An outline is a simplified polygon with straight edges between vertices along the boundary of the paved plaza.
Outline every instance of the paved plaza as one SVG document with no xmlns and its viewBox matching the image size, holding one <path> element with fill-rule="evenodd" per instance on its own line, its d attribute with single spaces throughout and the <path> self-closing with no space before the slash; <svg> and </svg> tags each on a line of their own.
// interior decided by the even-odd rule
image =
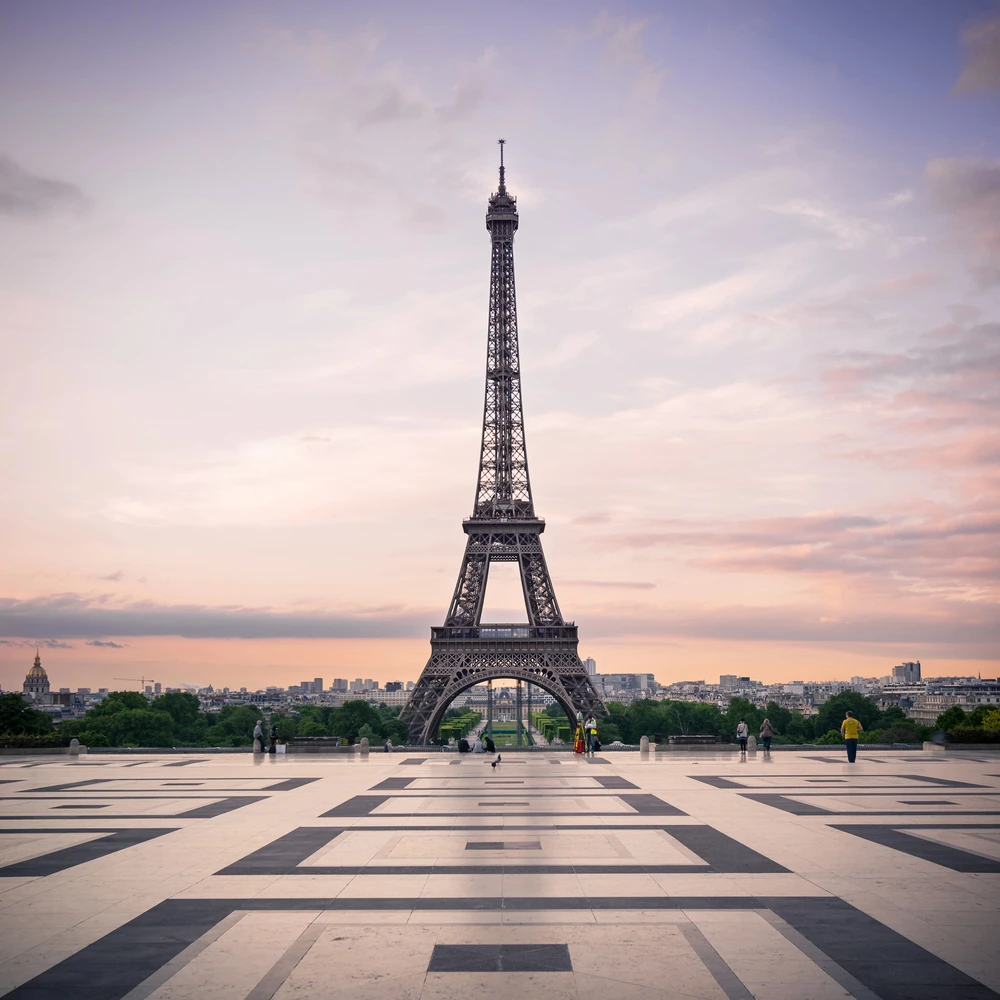
<svg viewBox="0 0 1000 1000">
<path fill-rule="evenodd" d="M 253 757 L 249 754 L 0 757 L 0 996 L 38 1000 L 305 1000 L 309 998 L 592 998 L 598 1000 L 665 998 L 820 1000 L 852 996 L 864 1000 L 976 1000 L 1000 995 L 1000 754 L 870 751 L 849 767 L 839 749 L 738 756 L 727 752 L 609 753 L 590 761 L 563 752 L 511 753 L 493 770 L 482 757 L 435 753 Z"/>
</svg>

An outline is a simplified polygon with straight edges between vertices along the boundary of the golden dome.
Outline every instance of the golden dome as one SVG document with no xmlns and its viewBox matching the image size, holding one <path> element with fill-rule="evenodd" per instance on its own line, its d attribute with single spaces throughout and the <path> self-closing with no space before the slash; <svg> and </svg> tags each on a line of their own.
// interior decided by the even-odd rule
<svg viewBox="0 0 1000 1000">
<path fill-rule="evenodd" d="M 41 666 L 40 655 L 36 649 L 36 656 L 33 665 L 28 672 L 25 679 L 25 683 L 33 681 L 48 681 L 47 674 L 43 667 Z"/>
</svg>

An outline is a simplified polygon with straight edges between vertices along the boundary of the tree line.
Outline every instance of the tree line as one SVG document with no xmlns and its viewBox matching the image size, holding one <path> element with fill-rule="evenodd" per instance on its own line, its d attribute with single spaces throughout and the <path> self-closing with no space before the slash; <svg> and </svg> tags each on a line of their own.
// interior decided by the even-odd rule
<svg viewBox="0 0 1000 1000">
<path fill-rule="evenodd" d="M 598 737 L 605 746 L 615 741 L 636 745 L 644 734 L 652 739 L 686 734 L 713 735 L 732 741 L 738 722 L 743 719 L 755 736 L 765 716 L 775 730 L 775 744 L 840 743 L 839 726 L 849 709 L 864 725 L 861 742 L 923 742 L 935 729 L 945 731 L 950 742 L 1000 742 L 1000 708 L 985 705 L 967 713 L 958 705 L 941 714 L 933 727 L 915 724 L 897 707 L 881 710 L 873 700 L 850 690 L 827 700 L 815 716 L 805 716 L 770 701 L 763 709 L 742 698 L 731 698 L 725 711 L 712 703 L 644 700 L 625 705 L 611 701 L 608 716 L 598 722 Z M 260 708 L 251 705 L 225 706 L 216 711 L 203 711 L 196 695 L 171 691 L 150 701 L 138 692 L 112 692 L 81 719 L 66 720 L 55 728 L 48 713 L 36 710 L 17 692 L 0 695 L 0 739 L 23 746 L 63 745 L 75 736 L 84 746 L 101 747 L 233 747 L 250 746 L 256 721 L 266 718 Z M 268 720 L 283 741 L 296 736 L 336 736 L 353 743 L 366 736 L 373 745 L 389 739 L 397 746 L 408 742 L 407 728 L 398 718 L 399 710 L 358 700 L 340 706 L 300 705 L 292 712 L 273 712 Z M 477 721 L 468 710 L 448 709 L 442 723 L 442 733 L 465 733 Z M 553 733 L 568 729 L 562 709 L 553 704 L 544 713 L 553 719 Z M 539 730 L 544 720 L 532 718 Z"/>
<path fill-rule="evenodd" d="M 0 733 L 5 737 L 21 737 L 38 744 L 67 742 L 74 737 L 87 747 L 145 746 L 150 747 L 238 747 L 251 745 L 255 724 L 266 717 L 261 709 L 252 705 L 225 706 L 216 711 L 203 711 L 196 695 L 174 691 L 149 700 L 138 692 L 120 691 L 110 693 L 82 718 L 63 721 L 55 729 L 48 714 L 32 708 L 18 692 L 0 696 Z M 279 740 L 286 741 L 295 736 L 336 736 L 353 743 L 366 736 L 372 744 L 390 739 L 399 745 L 407 742 L 407 727 L 397 719 L 398 710 L 381 705 L 376 708 L 361 700 L 347 702 L 339 707 L 312 705 L 300 705 L 294 713 L 272 712 L 267 724 L 276 726 Z"/>
<path fill-rule="evenodd" d="M 873 699 L 853 691 L 845 691 L 824 702 L 815 715 L 807 716 L 770 701 L 762 708 L 743 698 L 731 698 L 724 712 L 715 703 L 643 700 L 626 705 L 612 702 L 608 704 L 609 716 L 598 723 L 598 737 L 603 745 L 619 740 L 625 743 L 638 743 L 643 734 L 652 738 L 687 734 L 710 735 L 733 741 L 738 722 L 744 720 L 755 737 L 764 718 L 768 719 L 775 731 L 774 744 L 828 744 L 841 742 L 840 725 L 849 709 L 865 728 L 860 738 L 863 743 L 915 743 L 929 740 L 934 730 L 943 730 L 953 742 L 991 742 L 1000 737 L 1000 710 L 984 706 L 967 714 L 957 706 L 940 715 L 933 726 L 920 725 L 907 717 L 902 709 L 895 707 L 882 710 Z"/>
</svg>

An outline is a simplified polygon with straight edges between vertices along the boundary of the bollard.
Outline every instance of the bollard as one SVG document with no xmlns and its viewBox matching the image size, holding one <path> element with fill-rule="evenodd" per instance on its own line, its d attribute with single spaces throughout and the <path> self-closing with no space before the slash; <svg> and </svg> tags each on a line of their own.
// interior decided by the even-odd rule
<svg viewBox="0 0 1000 1000">
<path fill-rule="evenodd" d="M 640 740 L 640 753 L 641 757 L 648 757 L 650 748 L 650 742 L 648 736 L 643 735 Z"/>
<path fill-rule="evenodd" d="M 70 755 L 79 755 L 80 751 L 80 744 L 78 738 L 73 738 L 70 742 L 68 751 Z"/>
<path fill-rule="evenodd" d="M 754 754 L 757 752 L 757 742 L 756 738 L 752 735 L 750 735 L 747 742 L 747 748 L 749 753 Z"/>
</svg>

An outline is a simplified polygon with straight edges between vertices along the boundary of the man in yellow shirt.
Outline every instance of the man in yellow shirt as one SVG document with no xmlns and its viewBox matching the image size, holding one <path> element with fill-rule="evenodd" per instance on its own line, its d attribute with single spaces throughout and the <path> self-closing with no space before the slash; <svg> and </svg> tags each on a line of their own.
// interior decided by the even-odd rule
<svg viewBox="0 0 1000 1000">
<path fill-rule="evenodd" d="M 863 729 L 863 725 L 853 715 L 851 711 L 847 711 L 846 716 L 840 728 L 846 744 L 848 762 L 855 763 L 858 741 L 858 735 Z"/>
</svg>

